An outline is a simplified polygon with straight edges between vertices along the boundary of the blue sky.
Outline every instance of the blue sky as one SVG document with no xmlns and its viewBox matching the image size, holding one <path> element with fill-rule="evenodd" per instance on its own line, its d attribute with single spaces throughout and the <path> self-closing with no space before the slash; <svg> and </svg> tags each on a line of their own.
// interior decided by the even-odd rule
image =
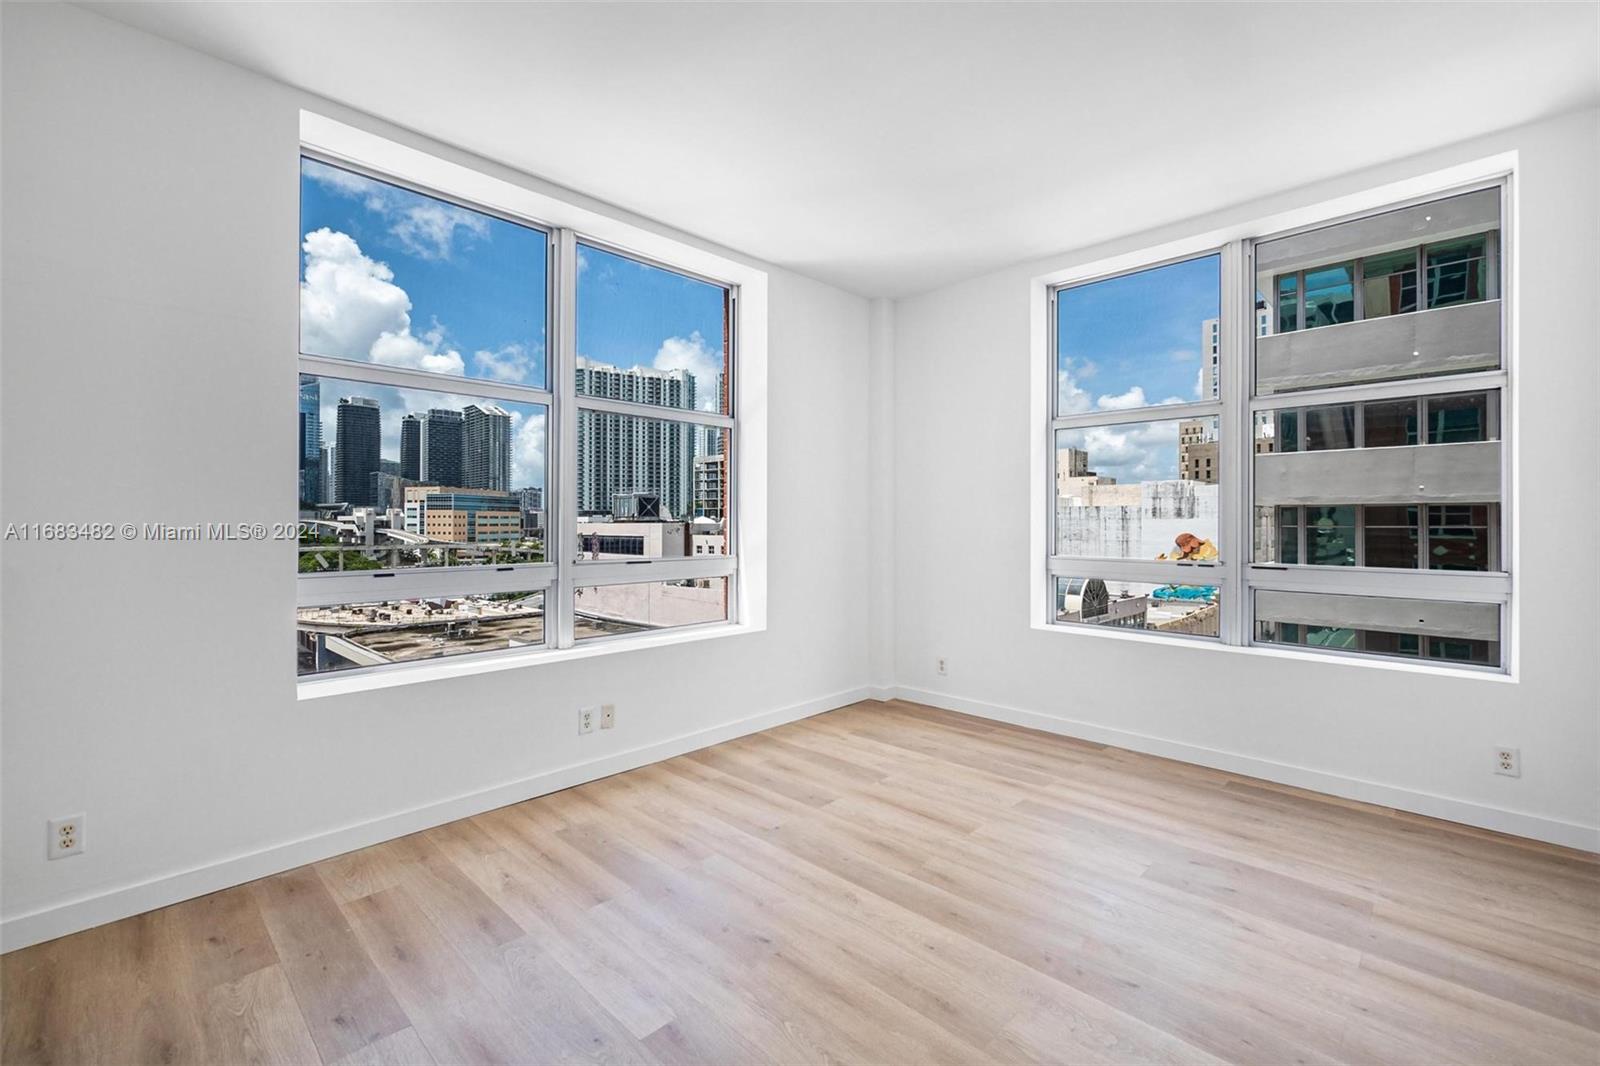
<svg viewBox="0 0 1600 1066">
<path fill-rule="evenodd" d="M 450 375 L 546 388 L 548 240 L 543 232 L 315 161 L 303 160 L 301 184 L 300 283 L 301 352 Z M 715 408 L 715 377 L 722 367 L 722 289 L 587 246 L 580 253 L 578 354 L 620 367 L 681 368 L 695 374 L 702 408 Z M 338 397 L 361 394 L 378 400 L 382 411 L 384 458 L 398 459 L 399 421 L 404 414 L 431 406 L 465 407 L 472 396 L 422 392 L 324 379 L 321 389 L 324 443 L 333 443 Z M 499 401 L 514 417 L 513 477 L 515 486 L 544 485 L 545 409 Z"/>
<path fill-rule="evenodd" d="M 1202 366 L 1202 324 L 1220 313 L 1220 258 L 1214 255 L 1062 290 L 1057 299 L 1057 353 L 1062 412 L 1141 406 L 1152 403 L 1196 401 L 1197 376 Z"/>
<path fill-rule="evenodd" d="M 1057 299 L 1058 406 L 1061 414 L 1136 408 L 1202 399 L 1210 384 L 1201 329 L 1206 320 L 1220 315 L 1220 257 L 1213 255 L 1062 290 Z M 1147 422 L 1058 433 L 1057 448 L 1076 447 L 1088 449 L 1090 469 L 1124 483 L 1178 478 L 1177 422 Z"/>
<path fill-rule="evenodd" d="M 580 356 L 619 367 L 652 366 L 662 369 L 682 368 L 695 375 L 700 408 L 715 409 L 716 377 L 723 369 L 723 320 L 725 292 L 721 287 L 648 265 L 581 243 L 579 253 L 577 345 Z"/>
<path fill-rule="evenodd" d="M 544 233 L 309 160 L 302 167 L 301 212 L 302 351 L 425 369 L 452 369 L 463 375 L 543 385 L 546 337 L 547 239 Z M 354 242 L 307 246 L 308 237 L 322 230 L 344 235 Z M 306 317 L 306 286 L 312 296 L 327 296 L 331 304 Z M 374 354 L 370 346 L 386 331 L 401 340 Z M 403 343 L 407 330 L 417 343 Z M 453 351 L 460 365 L 446 358 Z"/>
</svg>

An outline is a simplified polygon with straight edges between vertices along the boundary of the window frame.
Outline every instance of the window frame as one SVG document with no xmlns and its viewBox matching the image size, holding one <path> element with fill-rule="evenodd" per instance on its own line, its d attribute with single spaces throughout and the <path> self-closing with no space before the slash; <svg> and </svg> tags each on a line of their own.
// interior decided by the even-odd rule
<svg viewBox="0 0 1600 1066">
<path fill-rule="evenodd" d="M 1238 531 L 1232 528 L 1222 482 L 1230 471 L 1229 417 L 1224 400 L 1227 391 L 1221 375 L 1226 372 L 1226 339 L 1230 334 L 1230 276 L 1235 275 L 1237 249 L 1223 243 L 1103 272 L 1094 272 L 1049 286 L 1046 292 L 1047 323 L 1046 328 L 1050 378 L 1046 475 L 1047 525 L 1046 569 L 1051 585 L 1046 597 L 1049 624 L 1054 628 L 1097 629 L 1102 627 L 1056 621 L 1054 580 L 1073 578 L 1217 587 L 1219 600 L 1225 600 L 1230 592 L 1221 577 L 1236 568 L 1236 556 L 1230 560 L 1230 548 Z M 1216 560 L 1188 561 L 1056 555 L 1059 540 L 1056 477 L 1056 435 L 1062 430 L 1174 421 L 1217 418 L 1219 503 Z M 1214 256 L 1219 259 L 1219 397 L 1178 404 L 1150 404 L 1135 408 L 1100 409 L 1066 415 L 1060 412 L 1059 367 L 1059 295 L 1065 291 Z M 1206 643 L 1228 642 L 1230 618 L 1226 605 L 1219 607 L 1219 637 L 1174 633 L 1159 634 L 1167 638 Z M 1200 354 L 1203 366 L 1211 353 L 1203 350 Z"/>
<path fill-rule="evenodd" d="M 1034 426 L 1043 429 L 1032 450 L 1039 475 L 1034 492 L 1034 573 L 1030 627 L 1053 632 L 1192 645 L 1196 638 L 1149 631 L 1108 631 L 1054 621 L 1055 579 L 1068 576 L 1151 581 L 1152 567 L 1174 567 L 1170 581 L 1218 586 L 1222 617 L 1219 638 L 1199 638 L 1204 646 L 1255 655 L 1323 660 L 1392 669 L 1516 681 L 1519 661 L 1514 576 L 1516 572 L 1515 420 L 1515 153 L 1508 153 L 1444 171 L 1369 189 L 1322 204 L 1288 210 L 1033 278 Z M 1219 388 L 1219 557 L 1215 564 L 1069 558 L 1056 555 L 1055 434 L 1067 421 L 1081 425 L 1194 417 L 1205 403 L 1111 412 L 1115 419 L 1057 415 L 1057 293 L 1067 288 L 1217 253 L 1223 253 Z M 1490 265 L 1495 284 L 1485 299 L 1499 301 L 1500 367 L 1326 388 L 1257 393 L 1255 366 L 1257 334 L 1255 248 L 1261 243 L 1491 187 L 1499 192 L 1499 228 L 1488 238 L 1499 259 Z M 1368 401 L 1414 398 L 1425 413 L 1428 399 L 1441 394 L 1491 392 L 1488 419 L 1501 448 L 1499 514 L 1489 533 L 1499 570 L 1481 572 L 1377 567 L 1317 567 L 1256 561 L 1254 421 L 1260 412 L 1354 402 L 1359 420 Z M 1257 639 L 1253 598 L 1261 589 L 1490 603 L 1500 610 L 1500 663 L 1492 666 L 1287 646 Z M 1418 314 L 1449 309 L 1426 306 L 1424 241 L 1418 243 Z M 1277 332 L 1277 292 L 1262 291 L 1273 334 Z M 1426 543 L 1427 501 L 1419 501 L 1419 538 Z M 1419 420 L 1419 444 L 1427 440 L 1426 418 Z M 1365 320 L 1358 315 L 1352 322 L 1322 328 L 1358 327 Z M 1295 293 L 1303 316 L 1303 281 Z M 1355 270 L 1355 289 L 1360 300 L 1360 269 Z M 1372 254 L 1351 257 L 1358 264 Z"/>
<path fill-rule="evenodd" d="M 391 367 L 352 359 L 301 354 L 296 310 L 296 372 L 358 385 L 372 383 L 460 397 L 542 405 L 546 413 L 543 562 L 404 568 L 296 575 L 296 608 L 498 592 L 544 593 L 544 643 L 296 676 L 301 698 L 696 640 L 765 629 L 765 416 L 764 412 L 766 272 L 535 188 L 532 181 L 469 158 L 463 163 L 321 116 L 303 110 L 295 181 L 300 180 L 299 158 L 308 158 L 546 234 L 545 379 L 537 386 Z M 727 291 L 727 414 L 581 396 L 575 388 L 578 242 L 717 286 Z M 727 430 L 724 514 L 727 554 L 664 559 L 586 560 L 577 559 L 577 413 L 587 409 Z M 727 618 L 709 622 L 574 640 L 575 589 L 588 587 L 726 577 Z"/>
</svg>

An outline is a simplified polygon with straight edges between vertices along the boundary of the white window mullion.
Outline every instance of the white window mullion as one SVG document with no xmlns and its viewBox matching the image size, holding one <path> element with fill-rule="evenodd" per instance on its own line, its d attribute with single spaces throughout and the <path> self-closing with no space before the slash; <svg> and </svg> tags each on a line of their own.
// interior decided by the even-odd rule
<svg viewBox="0 0 1600 1066">
<path fill-rule="evenodd" d="M 1218 416 L 1222 404 L 1216 400 L 1204 400 L 1191 403 L 1162 405 L 1123 409 L 1098 409 L 1084 413 L 1058 416 L 1052 420 L 1051 431 L 1087 428 L 1099 426 L 1151 422 L 1175 421 Z"/>
<path fill-rule="evenodd" d="M 1053 556 L 1048 560 L 1047 569 L 1052 579 L 1059 577 L 1099 578 L 1103 580 L 1129 581 L 1161 585 L 1177 585 L 1222 586 L 1231 567 L 1224 563 L 1184 563 L 1161 560 L 1096 558 Z"/>
<path fill-rule="evenodd" d="M 303 354 L 299 355 L 299 373 L 356 384 L 367 383 L 461 397 L 499 399 L 521 404 L 552 405 L 552 392 L 541 388 L 499 382 L 488 378 L 470 378 L 335 357 Z"/>
<path fill-rule="evenodd" d="M 301 576 L 297 581 L 297 607 L 307 607 L 414 599 L 431 599 L 502 592 L 523 592 L 548 589 L 555 577 L 555 569 L 550 563 L 518 566 L 450 568 L 418 568 L 387 571 L 357 571 L 335 574 Z"/>
<path fill-rule="evenodd" d="M 1346 404 L 1359 404 L 1372 401 L 1487 391 L 1506 388 L 1507 375 L 1504 370 L 1487 371 L 1373 383 L 1273 393 L 1251 398 L 1249 408 L 1254 412 L 1294 409 L 1303 406 L 1322 406 Z"/>
<path fill-rule="evenodd" d="M 737 560 L 730 556 L 691 556 L 676 559 L 600 560 L 574 563 L 569 581 L 577 588 L 624 584 L 664 582 L 728 576 L 736 571 Z"/>
<path fill-rule="evenodd" d="M 556 343 L 553 389 L 557 398 L 554 408 L 556 425 L 550 436 L 555 455 L 551 464 L 556 483 L 546 524 L 551 537 L 550 556 L 558 567 L 554 593 L 554 647 L 569 648 L 574 642 L 573 566 L 576 553 L 577 478 L 577 434 L 578 412 L 575 404 L 577 243 L 572 229 L 556 230 L 556 298 L 553 318 Z M 547 617 L 552 617 L 551 608 L 547 606 Z"/>
<path fill-rule="evenodd" d="M 1239 577 L 1241 562 L 1249 558 L 1251 547 L 1246 541 L 1253 528 L 1248 512 L 1247 496 L 1241 493 L 1253 452 L 1251 416 L 1241 397 L 1247 395 L 1240 368 L 1245 365 L 1244 346 L 1253 334 L 1255 318 L 1252 285 L 1247 283 L 1246 263 L 1241 242 L 1231 242 L 1222 248 L 1218 384 L 1220 401 L 1218 441 L 1218 490 L 1219 554 L 1225 565 L 1220 579 L 1219 638 L 1226 644 L 1242 643 L 1243 599 Z"/>
<path fill-rule="evenodd" d="M 586 395 L 579 395 L 574 398 L 577 408 L 617 414 L 629 417 L 682 422 L 696 425 L 729 428 L 734 427 L 734 418 L 723 414 L 687 408 L 667 407 Z"/>
</svg>

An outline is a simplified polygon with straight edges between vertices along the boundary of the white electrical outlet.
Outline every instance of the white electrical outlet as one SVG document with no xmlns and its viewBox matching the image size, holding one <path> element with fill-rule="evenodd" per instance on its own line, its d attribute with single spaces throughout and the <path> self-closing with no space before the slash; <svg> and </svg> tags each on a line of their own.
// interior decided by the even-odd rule
<svg viewBox="0 0 1600 1066">
<path fill-rule="evenodd" d="M 47 858 L 52 860 L 83 853 L 85 844 L 85 815 L 81 813 L 75 815 L 47 821 Z"/>
<path fill-rule="evenodd" d="M 936 673 L 940 676 L 948 676 L 947 661 L 943 655 L 936 658 Z"/>
<path fill-rule="evenodd" d="M 612 729 L 615 725 L 615 704 L 605 704 L 601 706 L 600 723 L 600 728 L 605 729 Z"/>
<path fill-rule="evenodd" d="M 595 730 L 596 719 L 598 715 L 598 707 L 591 707 L 580 708 L 579 715 L 579 734 L 586 734 L 591 733 Z"/>
<path fill-rule="evenodd" d="M 1505 747 L 1495 749 L 1494 773 L 1514 777 L 1520 777 L 1520 749 Z"/>
</svg>

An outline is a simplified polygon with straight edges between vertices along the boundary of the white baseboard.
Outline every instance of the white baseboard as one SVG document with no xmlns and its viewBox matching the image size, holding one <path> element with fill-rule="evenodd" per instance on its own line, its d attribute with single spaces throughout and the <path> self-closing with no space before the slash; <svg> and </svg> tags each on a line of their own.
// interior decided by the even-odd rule
<svg viewBox="0 0 1600 1066">
<path fill-rule="evenodd" d="M 1454 822 L 1593 852 L 1600 852 L 1600 828 L 1500 808 L 1255 757 L 1228 752 L 1008 706 L 901 686 L 893 690 L 894 698 L 1163 757 Z"/>
<path fill-rule="evenodd" d="M 521 801 L 622 772 L 867 699 L 870 691 L 863 686 L 595 759 L 549 770 L 534 776 L 192 868 L 66 900 L 0 921 L 0 952 L 7 952 L 172 904 Z"/>
</svg>

